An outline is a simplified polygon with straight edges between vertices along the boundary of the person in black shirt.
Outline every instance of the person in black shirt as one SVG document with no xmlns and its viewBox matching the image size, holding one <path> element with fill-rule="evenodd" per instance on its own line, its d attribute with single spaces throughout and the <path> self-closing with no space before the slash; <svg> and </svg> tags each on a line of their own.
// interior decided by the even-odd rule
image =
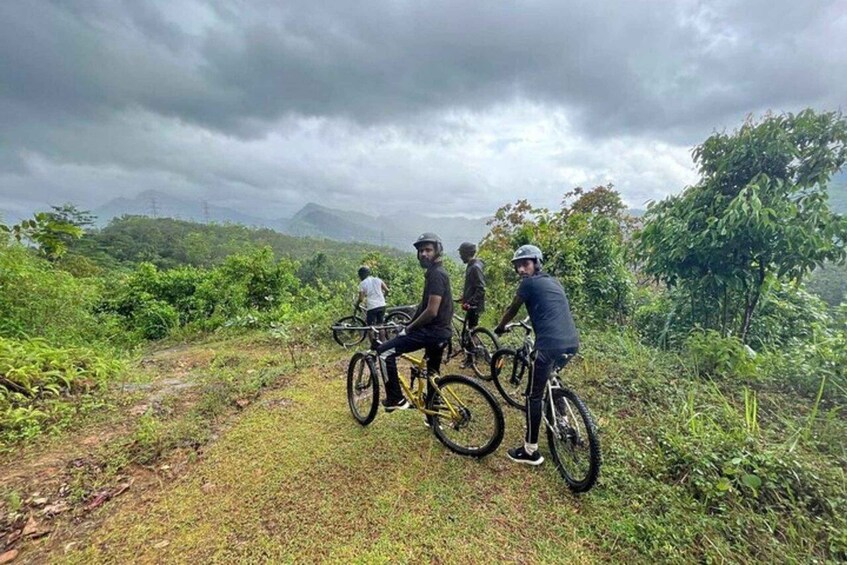
<svg viewBox="0 0 847 565">
<path fill-rule="evenodd" d="M 466 313 L 466 327 L 468 331 L 473 330 L 479 323 L 479 319 L 485 305 L 485 288 L 484 265 L 482 261 L 475 257 L 477 249 L 475 244 L 468 242 L 463 242 L 458 249 L 461 260 L 467 265 L 465 273 L 463 292 L 461 298 L 456 301 L 461 303 L 461 307 Z M 472 355 L 467 352 L 463 368 L 471 367 Z"/>
<path fill-rule="evenodd" d="M 577 353 L 579 346 L 579 339 L 570 310 L 568 299 L 562 286 L 556 278 L 541 271 L 543 256 L 541 250 L 533 245 L 525 245 L 518 248 L 513 255 L 512 262 L 521 280 L 512 304 L 508 307 L 495 331 L 498 335 L 504 333 L 506 324 L 518 313 L 521 305 L 525 305 L 531 320 L 535 337 L 533 376 L 527 384 L 526 399 L 526 433 L 524 445 L 506 451 L 512 461 L 538 466 L 544 459 L 538 451 L 538 438 L 542 414 L 542 397 L 551 372 L 555 365 L 563 363 L 566 355 Z"/>
<path fill-rule="evenodd" d="M 418 237 L 414 244 L 421 267 L 426 270 L 422 300 L 410 324 L 394 338 L 380 345 L 376 352 L 385 360 L 387 376 L 386 398 L 383 403 L 387 412 L 410 407 L 410 403 L 403 396 L 398 377 L 396 358 L 399 354 L 410 352 L 424 348 L 427 356 L 427 369 L 430 374 L 437 373 L 440 367 L 444 346 L 452 334 L 451 321 L 453 314 L 453 301 L 449 277 L 442 264 L 443 246 L 441 240 L 436 234 L 427 232 Z"/>
</svg>

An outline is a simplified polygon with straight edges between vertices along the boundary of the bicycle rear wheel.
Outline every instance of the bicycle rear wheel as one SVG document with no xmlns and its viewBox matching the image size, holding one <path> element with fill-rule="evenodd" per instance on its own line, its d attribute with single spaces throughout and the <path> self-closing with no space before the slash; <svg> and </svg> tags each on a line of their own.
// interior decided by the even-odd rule
<svg viewBox="0 0 847 565">
<path fill-rule="evenodd" d="M 438 390 L 431 393 L 426 407 L 438 413 L 429 418 L 431 428 L 436 437 L 449 449 L 463 456 L 482 457 L 496 450 L 503 438 L 505 425 L 503 414 L 496 400 L 482 385 L 467 377 L 459 375 L 449 375 L 438 379 Z"/>
<path fill-rule="evenodd" d="M 479 378 L 488 381 L 492 380 L 491 365 L 491 361 L 495 352 L 500 349 L 499 342 L 496 336 L 489 329 L 482 327 L 476 327 L 470 332 L 471 350 L 471 364 L 474 374 Z"/>
<path fill-rule="evenodd" d="M 598 478 L 601 464 L 601 451 L 597 428 L 590 412 L 582 400 L 572 390 L 560 388 L 552 388 L 553 403 L 549 398 L 545 399 L 545 415 L 548 441 L 552 457 L 558 470 L 570 489 L 575 493 L 586 492 L 594 486 Z"/>
<path fill-rule="evenodd" d="M 347 391 L 348 403 L 354 418 L 363 426 L 368 425 L 374 418 L 378 410 L 379 398 L 379 385 L 375 366 L 371 357 L 360 352 L 353 355 L 348 366 L 347 379 Z"/>
<path fill-rule="evenodd" d="M 523 357 L 518 356 L 513 349 L 500 349 L 493 356 L 491 360 L 491 374 L 496 387 L 509 406 L 525 411 L 525 393 L 527 381 L 529 377 L 529 367 Z"/>
<path fill-rule="evenodd" d="M 396 311 L 387 316 L 386 321 L 387 324 L 396 324 L 398 329 L 391 329 L 385 330 L 385 339 L 388 340 L 396 337 L 401 326 L 405 326 L 411 321 L 411 317 L 403 311 Z"/>
<path fill-rule="evenodd" d="M 363 341 L 366 335 L 366 330 L 356 329 L 347 329 L 343 327 L 342 328 L 333 330 L 333 339 L 340 345 L 347 347 L 355 346 Z M 364 320 L 356 316 L 347 316 L 335 322 L 334 326 L 364 327 L 365 323 Z"/>
</svg>

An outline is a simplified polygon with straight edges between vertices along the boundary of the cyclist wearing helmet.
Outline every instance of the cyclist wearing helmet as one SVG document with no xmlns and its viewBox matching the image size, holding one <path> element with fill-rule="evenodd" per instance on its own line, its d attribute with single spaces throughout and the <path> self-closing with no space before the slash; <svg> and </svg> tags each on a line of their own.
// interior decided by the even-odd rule
<svg viewBox="0 0 847 565">
<path fill-rule="evenodd" d="M 388 294 L 388 288 L 382 280 L 372 275 L 370 270 L 367 266 L 363 266 L 358 269 L 358 275 L 360 279 L 359 290 L 356 307 L 365 299 L 366 325 L 383 324 L 386 304 L 384 294 Z"/>
<path fill-rule="evenodd" d="M 475 257 L 477 249 L 475 244 L 468 242 L 463 242 L 458 249 L 461 260 L 467 265 L 465 273 L 463 292 L 461 298 L 456 302 L 461 302 L 462 309 L 466 311 L 466 324 L 469 331 L 474 329 L 478 325 L 480 315 L 484 311 L 485 299 L 485 288 L 484 265 L 482 261 Z M 467 354 L 463 367 L 470 367 L 472 359 L 470 354 Z"/>
<path fill-rule="evenodd" d="M 399 384 L 396 360 L 397 355 L 425 348 L 427 357 L 427 369 L 430 375 L 439 371 L 443 349 L 452 332 L 451 323 L 453 312 L 453 302 L 449 277 L 442 264 L 443 245 L 440 238 L 434 233 L 428 232 L 420 235 L 414 243 L 420 265 L 426 270 L 422 300 L 409 325 L 394 338 L 379 346 L 376 352 L 385 360 L 387 376 L 386 398 L 383 403 L 387 412 L 411 407 L 409 401 L 404 398 Z"/>
<path fill-rule="evenodd" d="M 562 363 L 566 354 L 575 354 L 579 346 L 579 339 L 570 310 L 568 299 L 562 286 L 557 279 L 542 271 L 543 254 L 535 245 L 523 245 L 515 251 L 512 260 L 515 270 L 522 277 L 515 296 L 494 332 L 498 334 L 504 333 L 506 324 L 514 318 L 521 306 L 525 305 L 535 333 L 534 362 L 533 378 L 527 383 L 526 398 L 526 433 L 524 445 L 507 450 L 508 457 L 516 462 L 539 466 L 544 460 L 538 450 L 538 438 L 542 414 L 542 396 L 554 365 Z"/>
</svg>

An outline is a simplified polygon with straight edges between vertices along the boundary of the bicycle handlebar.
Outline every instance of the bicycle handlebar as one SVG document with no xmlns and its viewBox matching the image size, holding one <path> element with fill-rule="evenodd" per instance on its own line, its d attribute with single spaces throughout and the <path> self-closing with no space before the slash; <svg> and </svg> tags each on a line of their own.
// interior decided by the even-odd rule
<svg viewBox="0 0 847 565">
<path fill-rule="evenodd" d="M 532 332 L 532 328 L 529 324 L 529 316 L 523 320 L 507 324 L 504 328 L 504 333 L 509 333 L 513 328 L 520 327 L 524 329 L 528 336 Z"/>
<path fill-rule="evenodd" d="M 398 324 L 392 322 L 382 325 L 349 326 L 343 325 L 336 325 L 330 326 L 330 330 L 351 330 L 362 331 L 369 330 L 378 331 L 383 330 L 396 329 L 400 327 L 403 327 L 402 324 Z"/>
</svg>

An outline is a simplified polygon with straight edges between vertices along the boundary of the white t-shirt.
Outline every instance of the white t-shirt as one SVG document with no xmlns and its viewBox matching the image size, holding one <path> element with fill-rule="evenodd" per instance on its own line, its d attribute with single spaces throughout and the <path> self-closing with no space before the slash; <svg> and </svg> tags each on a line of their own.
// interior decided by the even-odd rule
<svg viewBox="0 0 847 565">
<path fill-rule="evenodd" d="M 366 311 L 385 306 L 386 302 L 382 290 L 382 280 L 373 276 L 369 276 L 360 282 L 359 290 L 364 292 L 366 297 L 365 304 L 365 309 Z"/>
</svg>

